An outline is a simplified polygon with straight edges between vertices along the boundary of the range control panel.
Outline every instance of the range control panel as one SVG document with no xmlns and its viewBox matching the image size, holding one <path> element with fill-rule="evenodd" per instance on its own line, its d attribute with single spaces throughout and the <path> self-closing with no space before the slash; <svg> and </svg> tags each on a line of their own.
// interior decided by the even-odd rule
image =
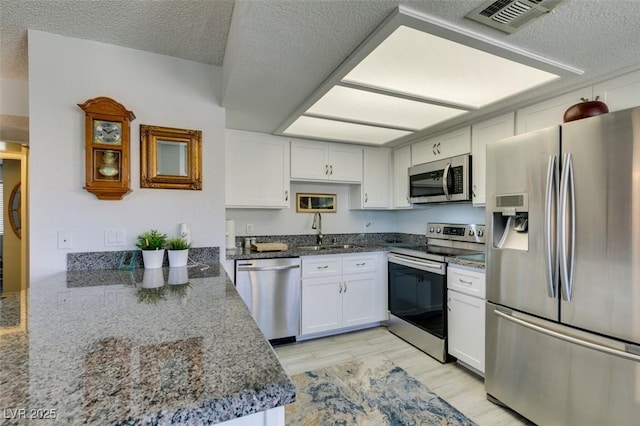
<svg viewBox="0 0 640 426">
<path fill-rule="evenodd" d="M 426 234 L 427 238 L 432 238 L 481 243 L 485 244 L 485 225 L 473 224 L 457 224 L 435 223 L 428 223 Z"/>
</svg>

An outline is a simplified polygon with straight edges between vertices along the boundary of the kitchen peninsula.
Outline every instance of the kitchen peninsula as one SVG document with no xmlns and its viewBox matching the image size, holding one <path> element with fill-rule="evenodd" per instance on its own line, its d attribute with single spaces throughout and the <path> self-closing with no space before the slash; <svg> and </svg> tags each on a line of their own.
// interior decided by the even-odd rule
<svg viewBox="0 0 640 426">
<path fill-rule="evenodd" d="M 224 270 L 216 262 L 179 271 L 174 268 L 126 271 L 114 270 L 70 271 L 57 274 L 32 285 L 29 290 L 26 334 L 21 336 L 3 335 L 1 349 L 4 364 L 9 356 L 11 366 L 0 375 L 0 387 L 13 391 L 2 396 L 3 422 L 20 425 L 26 419 L 48 417 L 52 423 L 69 424 L 210 424 L 228 421 L 230 425 L 243 424 L 284 424 L 283 405 L 295 401 L 295 387 L 251 317 Z M 176 272 L 188 273 L 188 284 L 171 285 Z M 150 278 L 158 283 L 155 288 Z"/>
</svg>

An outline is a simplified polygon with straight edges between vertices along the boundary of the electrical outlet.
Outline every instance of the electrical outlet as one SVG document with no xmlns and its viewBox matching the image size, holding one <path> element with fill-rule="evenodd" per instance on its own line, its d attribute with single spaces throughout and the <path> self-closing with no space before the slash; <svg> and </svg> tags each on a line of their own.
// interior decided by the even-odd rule
<svg viewBox="0 0 640 426">
<path fill-rule="evenodd" d="M 59 231 L 57 235 L 58 241 L 57 240 L 58 249 L 71 249 L 72 247 L 72 236 L 70 232 L 67 232 Z"/>
<path fill-rule="evenodd" d="M 251 223 L 247 223 L 246 226 L 246 235 L 252 235 L 254 230 L 254 225 Z"/>
</svg>

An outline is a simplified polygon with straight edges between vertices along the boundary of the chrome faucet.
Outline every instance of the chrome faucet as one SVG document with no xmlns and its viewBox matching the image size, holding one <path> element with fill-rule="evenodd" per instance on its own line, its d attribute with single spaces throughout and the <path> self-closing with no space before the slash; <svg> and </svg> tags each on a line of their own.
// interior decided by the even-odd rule
<svg viewBox="0 0 640 426">
<path fill-rule="evenodd" d="M 320 246 L 321 245 L 323 241 L 324 236 L 322 232 L 322 223 L 321 214 L 317 211 L 314 215 L 312 226 L 312 229 L 318 229 L 317 242 Z"/>
</svg>

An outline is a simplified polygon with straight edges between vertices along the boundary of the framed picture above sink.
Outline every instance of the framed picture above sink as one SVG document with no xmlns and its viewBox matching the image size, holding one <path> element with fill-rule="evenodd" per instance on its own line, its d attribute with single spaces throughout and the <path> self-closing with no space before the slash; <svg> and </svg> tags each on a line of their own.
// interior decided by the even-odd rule
<svg viewBox="0 0 640 426">
<path fill-rule="evenodd" d="M 303 193 L 296 193 L 296 212 L 311 213 L 319 212 L 320 213 L 335 213 L 337 210 L 337 194 Z"/>
</svg>

